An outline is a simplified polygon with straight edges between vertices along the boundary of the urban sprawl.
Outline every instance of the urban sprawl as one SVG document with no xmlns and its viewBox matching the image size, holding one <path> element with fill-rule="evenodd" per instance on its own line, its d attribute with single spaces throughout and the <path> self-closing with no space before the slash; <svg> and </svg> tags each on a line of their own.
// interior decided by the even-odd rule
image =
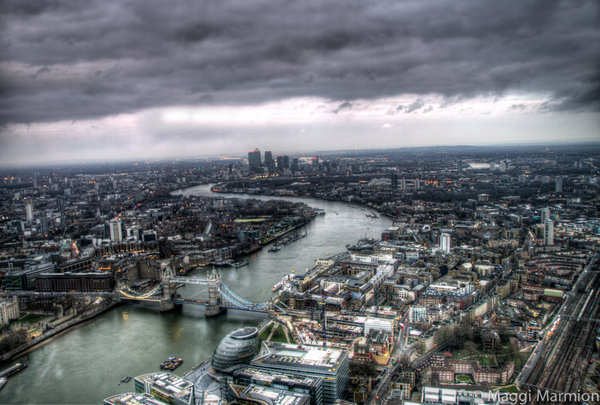
<svg viewBox="0 0 600 405">
<path fill-rule="evenodd" d="M 181 305 L 202 305 L 207 317 L 219 317 L 226 311 L 245 310 L 265 315 L 259 325 L 233 330 L 221 340 L 211 357 L 183 375 L 173 373 L 181 359 L 169 359 L 160 371 L 133 377 L 132 390 L 104 399 L 105 404 L 411 404 L 600 403 L 599 332 L 600 265 L 597 259 L 600 243 L 600 149 L 593 147 L 441 148 L 278 155 L 256 149 L 246 156 L 196 160 L 4 170 L 0 182 L 0 300 L 0 358 L 9 365 L 44 341 L 118 305 L 148 305 L 159 314 Z M 390 218 L 391 226 L 375 238 L 365 238 L 361 229 L 348 236 L 347 250 L 316 257 L 314 267 L 285 275 L 277 284 L 263 287 L 274 292 L 270 302 L 254 303 L 223 284 L 221 272 L 247 266 L 253 252 L 263 249 L 272 253 L 307 236 L 303 228 L 323 215 L 337 215 L 304 203 L 285 201 L 285 197 L 306 197 L 343 202 L 364 208 L 365 216 Z M 176 191 L 210 183 L 212 196 L 185 195 Z M 179 287 L 188 284 L 205 286 L 205 297 L 187 297 Z M 2 373 L 3 384 L 26 365 L 19 363 Z M 280 197 L 276 199 L 252 199 L 252 195 Z"/>
</svg>

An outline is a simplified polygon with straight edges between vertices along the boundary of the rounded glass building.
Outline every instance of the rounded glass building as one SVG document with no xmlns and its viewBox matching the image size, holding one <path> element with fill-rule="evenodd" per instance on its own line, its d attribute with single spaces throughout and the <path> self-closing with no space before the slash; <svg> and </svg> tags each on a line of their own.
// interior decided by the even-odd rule
<svg viewBox="0 0 600 405">
<path fill-rule="evenodd" d="M 233 366 L 241 364 L 249 363 L 257 351 L 258 347 L 258 329 L 254 327 L 244 327 L 230 333 L 223 338 L 218 345 L 212 357 L 212 366 L 217 371 L 224 371 Z"/>
</svg>

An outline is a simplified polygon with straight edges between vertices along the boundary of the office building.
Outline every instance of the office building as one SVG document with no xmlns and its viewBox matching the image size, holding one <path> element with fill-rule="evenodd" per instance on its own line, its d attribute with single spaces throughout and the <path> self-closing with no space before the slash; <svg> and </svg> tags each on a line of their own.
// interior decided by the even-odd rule
<svg viewBox="0 0 600 405">
<path fill-rule="evenodd" d="M 261 350 L 261 354 L 250 363 L 256 369 L 267 370 L 300 377 L 323 378 L 323 404 L 333 404 L 336 400 L 344 397 L 348 386 L 349 370 L 349 361 L 347 352 L 340 350 L 315 346 L 264 342 Z"/>
<path fill-rule="evenodd" d="M 544 245 L 549 246 L 555 245 L 554 244 L 554 222 L 550 220 L 549 220 L 545 222 L 544 227 Z"/>
<path fill-rule="evenodd" d="M 7 290 L 33 290 L 34 288 L 36 278 L 43 273 L 50 273 L 54 271 L 55 267 L 54 263 L 42 263 L 35 265 L 31 265 L 21 270 L 11 272 L 4 277 L 4 288 Z"/>
<path fill-rule="evenodd" d="M 473 405 L 492 405 L 500 404 L 500 397 L 496 392 L 490 391 L 486 392 L 462 389 L 451 389 L 432 387 L 423 387 L 421 401 L 422 404 L 440 404 Z"/>
<path fill-rule="evenodd" d="M 121 221 L 118 219 L 113 219 L 112 221 L 111 219 L 109 226 L 110 234 L 110 238 L 112 242 L 121 242 L 122 240 L 122 230 Z"/>
<path fill-rule="evenodd" d="M 35 290 L 43 292 L 66 292 L 73 291 L 84 292 L 113 291 L 115 284 L 115 279 L 107 272 L 105 273 L 97 272 L 73 273 L 68 272 L 64 273 L 59 273 L 39 274 L 35 280 Z"/>
<path fill-rule="evenodd" d="M 450 234 L 446 233 L 442 233 L 440 237 L 440 250 L 446 254 L 450 254 L 451 246 L 451 239 Z"/>
<path fill-rule="evenodd" d="M 29 221 L 33 221 L 34 217 L 33 216 L 33 203 L 31 200 L 27 199 L 25 202 L 25 208 L 26 220 Z"/>
<path fill-rule="evenodd" d="M 291 171 L 294 173 L 299 171 L 300 169 L 299 163 L 299 159 L 297 158 L 293 158 L 292 160 L 291 167 Z"/>
<path fill-rule="evenodd" d="M 272 388 L 250 385 L 242 390 L 236 391 L 238 403 L 247 403 L 265 405 L 275 404 L 296 405 L 310 405 L 311 403 L 309 398 L 305 394 L 294 393 Z"/>
<path fill-rule="evenodd" d="M 261 167 L 261 154 L 259 149 L 258 148 L 253 151 L 248 152 L 248 163 L 251 171 L 260 171 Z"/>
<path fill-rule="evenodd" d="M 563 178 L 561 177 L 557 177 L 555 180 L 555 192 L 557 193 L 561 193 L 563 190 Z"/>
<path fill-rule="evenodd" d="M 152 395 L 144 393 L 123 393 L 114 395 L 103 400 L 103 405 L 168 405 L 167 403 L 159 400 L 155 399 Z"/>
<path fill-rule="evenodd" d="M 255 354 L 258 348 L 258 330 L 254 327 L 246 327 L 234 331 L 225 336 L 220 342 L 216 349 L 212 358 L 212 366 L 216 371 L 223 372 L 234 366 L 249 363 L 252 358 Z"/>
<path fill-rule="evenodd" d="M 289 169 L 290 165 L 289 160 L 289 156 L 286 155 L 282 155 L 277 157 L 277 171 L 281 171 Z"/>
<path fill-rule="evenodd" d="M 272 151 L 265 151 L 264 158 L 264 165 L 268 167 L 273 163 Z"/>
<path fill-rule="evenodd" d="M 146 393 L 151 395 L 155 398 L 166 403 L 176 405 L 190 405 L 194 404 L 194 384 L 182 378 L 170 373 L 152 373 L 139 376 L 134 379 L 135 393 Z"/>
<path fill-rule="evenodd" d="M 250 386 L 267 387 L 290 393 L 300 394 L 307 397 L 311 405 L 319 405 L 323 403 L 322 392 L 323 378 L 315 377 L 293 376 L 293 375 L 259 369 L 249 366 L 242 366 L 226 378 L 231 391 L 234 385 L 244 387 Z"/>
<path fill-rule="evenodd" d="M 542 224 L 546 224 L 550 219 L 550 210 L 549 208 L 545 208 L 541 210 L 541 222 Z"/>
</svg>

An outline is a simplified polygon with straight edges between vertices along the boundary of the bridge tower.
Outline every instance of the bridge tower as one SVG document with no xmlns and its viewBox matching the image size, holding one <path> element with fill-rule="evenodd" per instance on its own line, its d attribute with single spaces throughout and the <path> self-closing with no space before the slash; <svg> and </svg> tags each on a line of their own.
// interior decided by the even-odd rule
<svg viewBox="0 0 600 405">
<path fill-rule="evenodd" d="M 173 289 L 169 280 L 170 278 L 175 276 L 175 272 L 169 265 L 161 269 L 161 278 L 163 294 L 160 301 L 159 308 L 160 311 L 168 311 L 174 309 L 174 304 L 172 298 L 172 293 Z"/>
<path fill-rule="evenodd" d="M 220 307 L 221 301 L 221 296 L 220 292 L 221 278 L 220 274 L 213 269 L 207 274 L 208 294 L 208 305 L 206 306 L 206 310 L 205 317 L 211 317 L 218 316 L 225 311 Z"/>
</svg>

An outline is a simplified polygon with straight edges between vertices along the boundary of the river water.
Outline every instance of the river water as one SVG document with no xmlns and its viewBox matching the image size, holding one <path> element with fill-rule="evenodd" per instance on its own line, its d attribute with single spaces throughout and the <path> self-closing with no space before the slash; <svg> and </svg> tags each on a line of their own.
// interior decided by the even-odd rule
<svg viewBox="0 0 600 405">
<path fill-rule="evenodd" d="M 182 375 L 211 355 L 221 338 L 238 327 L 258 324 L 264 315 L 233 310 L 219 318 L 205 318 L 201 307 L 191 306 L 165 313 L 135 305 L 120 305 L 95 319 L 48 342 L 40 348 L 19 359 L 29 365 L 27 369 L 11 377 L 0 393 L 0 403 L 55 404 L 100 404 L 104 398 L 117 393 L 133 391 L 133 381 L 119 385 L 121 378 L 159 371 L 159 363 L 171 356 L 183 357 L 184 363 L 174 374 Z M 198 186 L 178 191 L 177 194 L 235 198 L 278 199 L 302 202 L 326 212 L 301 229 L 308 236 L 282 248 L 279 252 L 269 253 L 265 248 L 249 257 L 250 265 L 239 268 L 225 268 L 221 270 L 222 281 L 239 295 L 253 302 L 264 302 L 272 297 L 271 287 L 292 271 L 302 273 L 308 268 L 313 268 L 316 258 L 323 258 L 344 251 L 346 246 L 365 236 L 378 238 L 391 223 L 387 218 L 366 218 L 366 208 L 341 203 L 305 198 L 282 197 L 284 198 L 210 193 L 210 186 Z M 185 296 L 201 295 L 202 286 L 185 286 Z M 194 275 L 203 276 L 204 270 L 199 270 Z"/>
</svg>

